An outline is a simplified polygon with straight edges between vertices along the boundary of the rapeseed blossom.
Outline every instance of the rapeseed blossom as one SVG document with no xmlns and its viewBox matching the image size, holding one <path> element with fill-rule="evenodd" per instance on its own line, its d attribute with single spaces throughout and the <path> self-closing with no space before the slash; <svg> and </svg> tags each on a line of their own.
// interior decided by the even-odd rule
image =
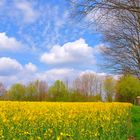
<svg viewBox="0 0 140 140">
<path fill-rule="evenodd" d="M 55 102 L 57 103 L 51 102 L 22 102 L 0 101 L 0 140 L 9 139 L 22 140 L 26 139 L 37 140 L 35 139 L 42 140 L 97 140 L 112 140 L 127 139 L 128 135 L 130 134 L 131 128 L 130 109 L 132 105 L 128 103 L 100 103 L 102 102 L 96 103 L 71 103 Z"/>
</svg>

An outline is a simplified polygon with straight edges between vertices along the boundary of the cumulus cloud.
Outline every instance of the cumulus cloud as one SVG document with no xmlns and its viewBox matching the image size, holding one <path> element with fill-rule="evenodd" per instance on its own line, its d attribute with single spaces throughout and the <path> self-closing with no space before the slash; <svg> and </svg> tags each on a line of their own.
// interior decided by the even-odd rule
<svg viewBox="0 0 140 140">
<path fill-rule="evenodd" d="M 43 54 L 42 55 L 40 59 L 41 62 L 52 65 L 64 64 L 65 65 L 73 64 L 86 65 L 90 65 L 95 63 L 94 53 L 94 49 L 87 44 L 84 39 L 80 38 L 80 39 L 73 42 L 69 42 L 67 43 L 62 46 L 57 45 L 53 46 L 51 50 L 50 51 Z M 88 64 L 87 63 L 88 61 Z"/>
<path fill-rule="evenodd" d="M 25 84 L 30 81 L 34 81 L 34 80 L 38 79 L 37 74 L 37 69 L 36 65 L 35 65 L 30 62 L 24 65 L 23 65 L 20 63 L 15 59 L 14 59 L 7 57 L 1 57 L 0 60 L 0 81 L 4 83 L 7 86 L 9 86 L 15 83 L 23 83 Z"/>
<path fill-rule="evenodd" d="M 82 75 L 90 73 L 91 74 L 97 75 L 99 77 L 103 78 L 104 77 L 105 78 L 107 76 L 114 76 L 103 72 L 96 72 L 92 70 L 83 70 L 85 71 L 81 71 L 79 75 L 81 76 Z"/>
<path fill-rule="evenodd" d="M 36 65 L 35 65 L 30 62 L 29 63 L 25 65 L 25 69 L 30 72 L 36 72 L 37 70 L 37 69 Z"/>
<path fill-rule="evenodd" d="M 76 78 L 79 76 L 81 76 L 85 74 L 89 74 L 88 73 L 96 75 L 100 78 L 103 79 L 107 76 L 111 76 L 115 78 L 116 80 L 116 75 L 104 73 L 102 72 L 97 72 L 93 70 L 88 69 L 86 70 L 73 69 L 67 68 L 60 68 L 56 69 L 57 68 L 53 69 L 52 69 L 45 71 L 37 73 L 36 74 L 36 79 L 43 80 L 43 81 L 47 81 L 49 83 L 55 82 L 53 81 L 60 79 L 58 80 L 62 80 L 64 81 L 69 80 L 69 82 L 71 82 Z"/>
<path fill-rule="evenodd" d="M 15 3 L 15 7 L 18 11 L 19 12 L 22 14 L 23 20 L 23 21 L 28 23 L 29 21 L 29 23 L 32 22 L 36 21 L 37 17 L 38 19 L 39 14 L 33 7 L 33 5 L 29 2 L 25 0 L 21 0 L 23 1 L 16 1 Z"/>
<path fill-rule="evenodd" d="M 42 80 L 48 82 L 48 84 L 52 84 L 54 81 L 59 79 L 62 80 L 67 80 L 67 79 L 69 80 L 73 78 L 75 78 L 78 73 L 76 73 L 76 70 L 72 69 L 51 69 L 46 71 L 40 72 L 33 72 L 27 71 L 26 67 L 23 67 L 23 68 L 20 72 L 14 73 L 10 75 L 0 75 L 0 81 L 4 83 L 7 87 L 10 87 L 12 84 L 17 83 L 27 84 L 27 83 L 37 80 Z"/>
<path fill-rule="evenodd" d="M 37 71 L 37 67 L 33 64 L 30 61 L 28 64 L 22 65 L 17 61 L 15 59 L 7 58 L 3 57 L 5 58 L 0 58 L 0 81 L 2 82 L 8 87 L 15 83 L 21 83 L 26 84 L 33 81 L 38 80 L 42 80 L 48 82 L 49 85 L 51 85 L 54 81 L 59 79 L 60 80 L 67 81 L 71 83 L 75 78 L 82 75 L 86 73 L 91 73 L 100 76 L 102 79 L 106 77 L 108 74 L 104 73 L 99 73 L 92 70 L 82 70 L 66 68 L 56 68 L 44 71 Z M 114 75 L 109 75 L 114 77 L 116 76 Z"/>
<path fill-rule="evenodd" d="M 0 51 L 5 50 L 10 50 L 14 51 L 20 49 L 22 47 L 22 43 L 18 41 L 13 37 L 8 37 L 5 32 L 1 32 L 3 33 L 0 33 Z"/>
<path fill-rule="evenodd" d="M 27 75 L 25 74 L 29 74 L 34 73 L 38 70 L 37 69 L 36 65 L 35 65 L 30 62 L 27 64 L 23 65 L 20 63 L 15 59 L 13 59 L 9 57 L 1 57 L 0 60 L 0 76 L 11 76 L 15 75 L 13 76 L 19 75 L 17 76 L 22 75 L 19 77 L 23 76 L 23 77 Z"/>
<path fill-rule="evenodd" d="M 45 71 L 41 73 L 39 73 L 37 74 L 37 78 L 44 81 L 48 81 L 50 84 L 50 82 L 54 82 L 54 81 L 59 79 L 60 80 L 65 80 L 75 78 L 78 73 L 78 71 L 73 69 L 63 68 L 59 68 L 61 69 L 52 69 Z"/>
<path fill-rule="evenodd" d="M 6 75 L 11 75 L 15 74 L 20 71 L 22 70 L 22 66 L 17 60 L 9 58 L 10 57 L 1 57 L 0 60 L 0 75 L 3 75 L 1 76 Z"/>
</svg>

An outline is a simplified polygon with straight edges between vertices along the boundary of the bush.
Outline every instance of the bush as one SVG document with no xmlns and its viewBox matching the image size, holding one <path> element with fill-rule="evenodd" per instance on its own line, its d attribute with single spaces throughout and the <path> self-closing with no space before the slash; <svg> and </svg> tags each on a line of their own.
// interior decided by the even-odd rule
<svg viewBox="0 0 140 140">
<path fill-rule="evenodd" d="M 140 83 L 139 79 L 136 78 L 136 77 L 129 75 L 124 75 L 124 77 L 123 75 L 117 83 L 116 88 L 116 97 L 117 101 L 122 101 L 134 103 L 135 97 L 136 99 L 136 96 L 140 95 Z"/>
</svg>

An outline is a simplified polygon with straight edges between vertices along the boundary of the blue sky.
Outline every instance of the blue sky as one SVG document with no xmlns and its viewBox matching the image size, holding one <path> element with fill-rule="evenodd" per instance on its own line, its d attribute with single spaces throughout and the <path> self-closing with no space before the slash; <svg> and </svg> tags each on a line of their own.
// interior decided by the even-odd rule
<svg viewBox="0 0 140 140">
<path fill-rule="evenodd" d="M 93 30 L 90 28 L 83 28 L 84 23 L 82 21 L 78 23 L 74 19 L 70 18 L 70 14 L 71 8 L 69 4 L 64 0 L 0 0 L 0 82 L 2 82 L 8 86 L 14 83 L 19 82 L 26 83 L 37 79 L 44 80 L 48 82 L 53 81 L 57 79 L 64 79 L 68 78 L 75 77 L 81 73 L 89 71 L 97 73 L 101 73 L 105 72 L 98 67 L 98 63 L 100 62 L 100 53 L 99 48 L 104 45 L 101 39 L 101 35 Z"/>
</svg>

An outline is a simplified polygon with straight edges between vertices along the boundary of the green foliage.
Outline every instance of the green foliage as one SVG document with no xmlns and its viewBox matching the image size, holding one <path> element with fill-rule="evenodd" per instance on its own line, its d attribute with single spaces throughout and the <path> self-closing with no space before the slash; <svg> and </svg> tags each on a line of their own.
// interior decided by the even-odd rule
<svg viewBox="0 0 140 140">
<path fill-rule="evenodd" d="M 28 101 L 33 100 L 31 101 L 35 100 L 35 98 L 37 94 L 37 92 L 36 87 L 34 83 L 30 83 L 26 88 L 26 100 L 30 100 Z"/>
<path fill-rule="evenodd" d="M 45 82 L 37 80 L 38 81 L 35 81 L 29 84 L 26 88 L 26 100 L 29 100 L 38 101 L 36 100 L 41 101 L 46 100 L 47 95 L 46 97 L 47 91 L 47 84 Z"/>
<path fill-rule="evenodd" d="M 109 76 L 105 78 L 104 83 L 104 90 L 106 94 L 106 101 L 110 102 L 114 101 L 113 100 L 115 89 L 115 79 L 114 81 L 113 77 Z"/>
<path fill-rule="evenodd" d="M 109 76 L 105 78 L 104 83 L 104 90 L 106 94 L 106 101 L 110 101 L 109 102 L 113 101 L 113 99 L 115 92 L 115 79 L 114 81 L 113 77 Z"/>
<path fill-rule="evenodd" d="M 132 125 L 133 129 L 133 136 L 138 140 L 140 139 L 140 106 L 133 106 L 132 109 L 132 121 L 133 127 Z"/>
<path fill-rule="evenodd" d="M 100 94 L 92 95 L 87 95 L 83 93 L 85 92 L 80 92 L 73 89 L 68 89 L 68 88 L 63 82 L 59 80 L 55 81 L 55 83 L 48 89 L 48 88 L 45 82 L 39 81 L 38 80 L 33 82 L 32 82 L 25 86 L 21 84 L 15 84 L 7 91 L 6 96 L 1 97 L 3 101 L 4 100 L 9 100 L 26 101 L 57 101 L 80 102 L 89 102 L 102 101 L 102 98 Z"/>
<path fill-rule="evenodd" d="M 66 86 L 61 80 L 56 80 L 58 81 L 55 81 L 54 85 L 53 85 L 49 88 L 49 92 L 48 90 L 51 99 L 57 101 L 65 101 L 67 99 L 68 95 L 68 90 Z"/>
<path fill-rule="evenodd" d="M 83 94 L 77 92 L 73 92 L 71 93 L 70 93 L 69 97 L 69 101 L 74 102 L 84 102 L 82 101 L 87 102 L 93 102 L 102 101 L 102 98 L 100 94 L 95 95 L 91 95 L 87 96 Z"/>
<path fill-rule="evenodd" d="M 74 91 L 70 93 L 70 101 L 73 102 L 79 102 L 86 101 L 86 96 L 77 92 Z"/>
<path fill-rule="evenodd" d="M 88 96 L 88 100 L 89 102 L 93 102 L 102 101 L 102 98 L 100 94 L 95 94 L 97 95 L 92 96 L 94 95 Z"/>
<path fill-rule="evenodd" d="M 2 100 L 10 100 L 25 101 L 41 101 L 46 100 L 47 96 L 46 97 L 47 93 L 47 86 L 45 82 L 40 81 L 36 80 L 38 81 L 35 81 L 31 83 L 30 83 L 26 86 L 25 86 L 21 84 L 16 84 L 12 85 L 10 89 L 7 92 L 2 98 L 4 99 Z"/>
<path fill-rule="evenodd" d="M 24 85 L 18 83 L 13 85 L 12 86 L 8 92 L 7 95 L 8 95 L 8 99 L 13 100 L 23 100 L 25 97 L 26 89 Z"/>
<path fill-rule="evenodd" d="M 123 75 L 117 83 L 116 88 L 117 97 L 118 101 L 124 101 L 134 103 L 134 98 L 135 100 L 136 96 L 140 95 L 140 83 L 139 79 L 136 78 L 130 75 L 124 75 L 124 77 Z"/>
</svg>

